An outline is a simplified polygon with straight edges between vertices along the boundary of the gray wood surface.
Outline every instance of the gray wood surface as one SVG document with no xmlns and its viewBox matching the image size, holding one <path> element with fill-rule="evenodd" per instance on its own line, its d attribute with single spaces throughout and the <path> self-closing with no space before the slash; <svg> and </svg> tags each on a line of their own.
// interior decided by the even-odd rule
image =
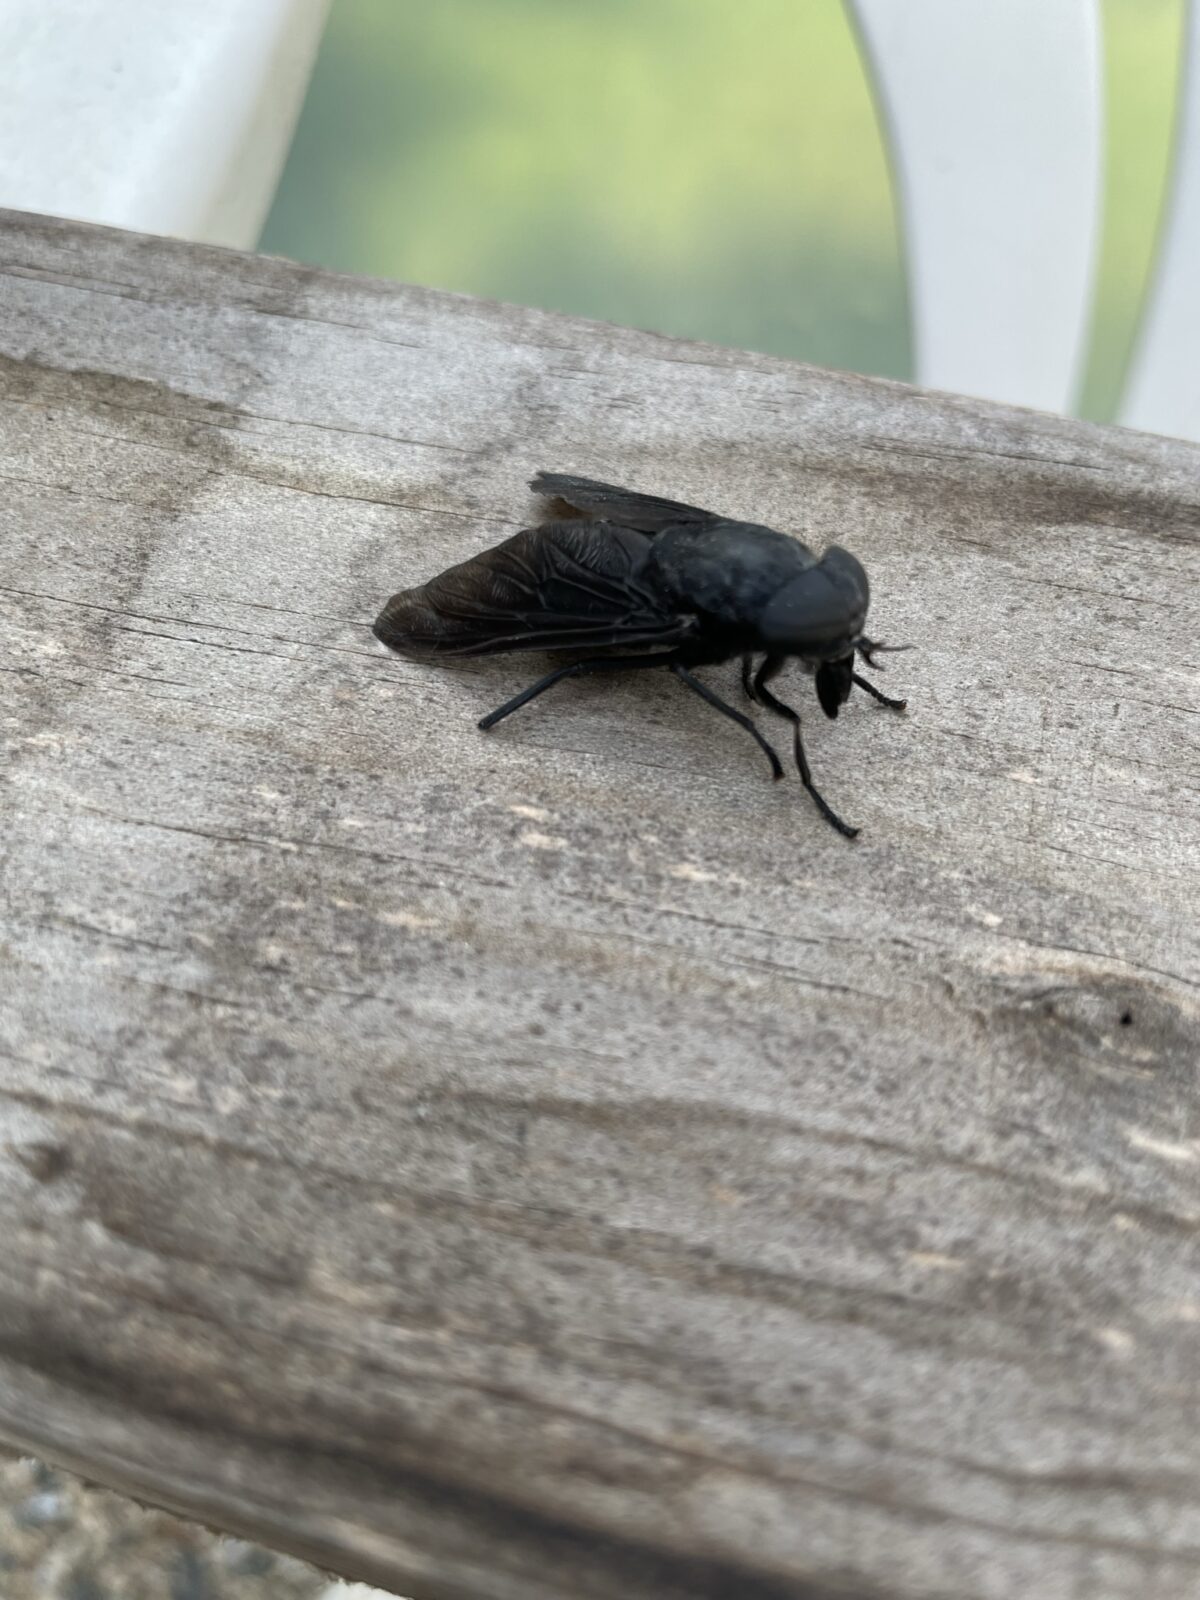
<svg viewBox="0 0 1200 1600">
<path fill-rule="evenodd" d="M 430 1600 L 808 1600 L 828 1596 L 1175 1600 L 1200 1593 L 1200 615 L 1200 448 L 609 327 L 222 252 L 8 214 L 0 223 L 0 873 L 0 1435 L 111 1484 Z M 773 786 L 753 744 L 667 678 L 567 684 L 488 736 L 474 719 L 530 679 L 538 658 L 499 658 L 448 671 L 387 658 L 368 634 L 381 598 L 531 520 L 525 480 L 539 466 L 590 472 L 849 545 L 873 575 L 873 631 L 920 645 L 881 680 L 912 697 L 904 719 L 855 698 L 836 725 L 809 715 L 809 751 L 827 796 L 865 831 L 850 845 L 821 823 L 795 779 Z"/>
</svg>

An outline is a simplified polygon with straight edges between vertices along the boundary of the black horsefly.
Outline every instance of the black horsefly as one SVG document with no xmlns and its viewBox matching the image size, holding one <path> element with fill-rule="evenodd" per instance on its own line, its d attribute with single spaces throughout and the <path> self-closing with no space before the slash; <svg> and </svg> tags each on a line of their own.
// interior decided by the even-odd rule
<svg viewBox="0 0 1200 1600">
<path fill-rule="evenodd" d="M 513 651 L 579 651 L 582 658 L 558 667 L 480 720 L 486 731 L 566 677 L 663 667 L 756 739 L 778 780 L 784 774 L 778 755 L 749 717 L 722 699 L 694 675 L 693 669 L 741 657 L 743 687 L 750 700 L 792 724 L 795 760 L 802 781 L 825 820 L 848 838 L 859 832 L 841 819 L 815 788 L 802 742 L 800 715 L 767 687 L 793 656 L 815 677 L 816 696 L 826 716 L 835 719 L 855 684 L 890 710 L 902 711 L 906 701 L 887 697 L 855 669 L 856 655 L 871 667 L 885 646 L 864 635 L 870 590 L 864 568 L 852 554 L 833 544 L 820 557 L 796 539 L 762 525 L 730 520 L 696 507 L 570 475 L 540 472 L 529 487 L 577 514 L 524 530 L 417 586 L 392 595 L 374 625 L 375 637 L 392 650 L 415 659 L 444 659 Z"/>
</svg>

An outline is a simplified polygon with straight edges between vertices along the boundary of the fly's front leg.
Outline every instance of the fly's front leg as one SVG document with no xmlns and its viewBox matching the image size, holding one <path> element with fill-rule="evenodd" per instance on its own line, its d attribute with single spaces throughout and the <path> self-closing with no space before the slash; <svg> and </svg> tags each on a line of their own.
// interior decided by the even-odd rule
<svg viewBox="0 0 1200 1600">
<path fill-rule="evenodd" d="M 851 672 L 852 681 L 882 705 L 893 710 L 902 711 L 906 708 L 907 700 L 903 698 L 893 698 L 884 694 L 872 683 L 856 672 Z"/>
<path fill-rule="evenodd" d="M 758 701 L 771 711 L 789 721 L 793 727 L 795 760 L 802 782 L 822 815 L 835 829 L 848 838 L 856 837 L 860 829 L 847 825 L 827 803 L 814 784 L 802 741 L 800 714 L 777 698 L 767 687 L 767 683 L 779 673 L 787 658 L 767 656 L 754 679 L 753 686 Z"/>
</svg>

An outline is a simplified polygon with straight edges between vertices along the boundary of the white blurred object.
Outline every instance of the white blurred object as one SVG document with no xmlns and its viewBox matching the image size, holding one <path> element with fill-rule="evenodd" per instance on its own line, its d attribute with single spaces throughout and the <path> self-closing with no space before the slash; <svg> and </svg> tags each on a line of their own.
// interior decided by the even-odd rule
<svg viewBox="0 0 1200 1600">
<path fill-rule="evenodd" d="M 1160 256 L 1134 358 L 1120 420 L 1128 425 L 1185 438 L 1200 439 L 1200 0 L 1191 0 L 1175 146 L 1175 167 Z"/>
<path fill-rule="evenodd" d="M 330 0 L 0 0 L 0 205 L 133 229 L 246 248 L 255 244 L 274 194 L 319 44 Z"/>
<path fill-rule="evenodd" d="M 848 0 L 871 61 L 896 175 L 910 286 L 917 382 L 923 385 L 1058 411 L 1073 409 L 1086 353 L 1101 216 L 1103 143 L 1100 0 Z M 247 248 L 255 244 L 273 197 L 320 40 L 330 0 L 0 0 L 0 205 Z M 1121 421 L 1166 433 L 1200 439 L 1200 89 L 1200 0 L 1192 0 L 1172 195 L 1162 249 Z"/>
<path fill-rule="evenodd" d="M 401 1600 L 401 1597 L 394 1597 L 388 1592 L 365 1585 L 340 1581 L 335 1581 L 317 1595 L 317 1600 Z"/>
<path fill-rule="evenodd" d="M 1092 301 L 1092 285 L 1100 222 L 1103 129 L 1099 0 L 851 0 L 874 72 L 896 175 L 909 275 L 917 381 L 927 386 L 1058 411 L 1070 410 L 1082 372 Z"/>
</svg>

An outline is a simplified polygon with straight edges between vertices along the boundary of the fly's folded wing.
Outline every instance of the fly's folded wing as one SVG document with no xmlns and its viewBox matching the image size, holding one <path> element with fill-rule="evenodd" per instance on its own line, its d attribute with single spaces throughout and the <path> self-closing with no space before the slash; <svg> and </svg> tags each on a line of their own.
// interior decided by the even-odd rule
<svg viewBox="0 0 1200 1600">
<path fill-rule="evenodd" d="M 531 480 L 530 487 L 536 494 L 558 500 L 579 511 L 654 536 L 668 527 L 692 526 L 701 527 L 720 520 L 715 514 L 694 506 L 573 475 L 541 471 Z"/>
<path fill-rule="evenodd" d="M 681 614 L 638 579 L 649 541 L 637 531 L 603 522 L 570 521 L 530 528 L 446 571 L 421 586 L 392 595 L 374 625 L 375 636 L 398 653 L 419 657 L 465 656 L 510 651 L 584 648 L 601 650 L 629 645 L 674 644 L 695 631 L 696 619 Z"/>
</svg>

